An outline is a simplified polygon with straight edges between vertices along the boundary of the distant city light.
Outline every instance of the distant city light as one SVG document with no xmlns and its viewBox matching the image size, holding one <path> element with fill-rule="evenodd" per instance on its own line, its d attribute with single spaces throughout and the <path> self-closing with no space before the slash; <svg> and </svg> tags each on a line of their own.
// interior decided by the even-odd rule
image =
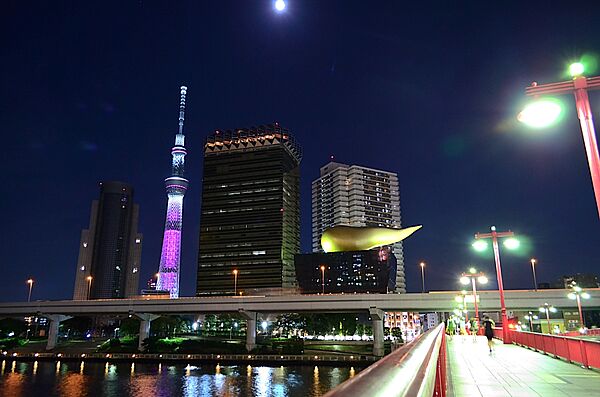
<svg viewBox="0 0 600 397">
<path fill-rule="evenodd" d="M 284 10 L 286 8 L 286 4 L 284 0 L 276 0 L 274 4 L 276 10 L 280 12 Z"/>
</svg>

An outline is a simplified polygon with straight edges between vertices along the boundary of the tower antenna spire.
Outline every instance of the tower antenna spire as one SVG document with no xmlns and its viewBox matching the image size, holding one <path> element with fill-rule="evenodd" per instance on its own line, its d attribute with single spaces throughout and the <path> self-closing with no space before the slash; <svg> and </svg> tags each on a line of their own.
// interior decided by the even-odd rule
<svg viewBox="0 0 600 397">
<path fill-rule="evenodd" d="M 179 117 L 179 134 L 183 134 L 183 130 L 185 111 L 186 95 L 187 91 L 187 87 L 185 86 L 181 86 L 180 89 L 180 96 Z"/>
</svg>

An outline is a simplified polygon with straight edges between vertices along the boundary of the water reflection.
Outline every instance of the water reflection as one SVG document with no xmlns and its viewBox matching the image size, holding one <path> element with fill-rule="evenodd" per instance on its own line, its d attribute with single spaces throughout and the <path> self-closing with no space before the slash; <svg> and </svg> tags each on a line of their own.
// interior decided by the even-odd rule
<svg viewBox="0 0 600 397">
<path fill-rule="evenodd" d="M 279 366 L 275 367 L 240 365 L 169 365 L 164 372 L 162 364 L 92 362 L 94 361 L 56 362 L 41 361 L 33 362 L 11 361 L 4 360 L 1 365 L 0 378 L 0 395 L 8 395 L 16 397 L 43 396 L 77 397 L 81 396 L 132 397 L 175 396 L 195 396 L 290 397 L 318 397 L 356 373 L 356 369 L 345 367 L 339 368 L 324 366 Z"/>
</svg>

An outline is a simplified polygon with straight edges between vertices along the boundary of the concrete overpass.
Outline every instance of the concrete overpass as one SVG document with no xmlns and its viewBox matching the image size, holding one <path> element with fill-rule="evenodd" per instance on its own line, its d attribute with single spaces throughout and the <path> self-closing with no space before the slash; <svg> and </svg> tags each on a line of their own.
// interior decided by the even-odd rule
<svg viewBox="0 0 600 397">
<path fill-rule="evenodd" d="M 49 336 L 47 350 L 55 348 L 59 323 L 73 316 L 108 315 L 120 316 L 125 315 L 132 315 L 140 319 L 140 344 L 149 334 L 150 322 L 161 315 L 193 314 L 239 313 L 247 320 L 248 326 L 246 346 L 250 351 L 255 345 L 255 333 L 257 313 L 325 312 L 369 313 L 373 322 L 374 354 L 383 355 L 383 323 L 385 311 L 446 312 L 452 311 L 456 306 L 455 298 L 460 291 L 444 291 L 440 292 L 397 294 L 346 294 L 259 296 L 194 297 L 174 299 L 155 299 L 149 298 L 102 300 L 66 301 L 47 301 L 0 303 L 0 317 L 11 317 L 31 315 L 43 315 L 50 320 Z M 546 302 L 558 308 L 576 308 L 575 302 L 567 298 L 568 291 L 564 289 L 534 290 L 505 290 L 506 305 L 509 310 L 529 310 L 538 308 Z M 480 311 L 499 311 L 499 293 L 494 290 L 478 291 Z M 600 308 L 600 289 L 585 289 L 591 294 L 591 299 L 583 302 L 585 308 Z"/>
</svg>

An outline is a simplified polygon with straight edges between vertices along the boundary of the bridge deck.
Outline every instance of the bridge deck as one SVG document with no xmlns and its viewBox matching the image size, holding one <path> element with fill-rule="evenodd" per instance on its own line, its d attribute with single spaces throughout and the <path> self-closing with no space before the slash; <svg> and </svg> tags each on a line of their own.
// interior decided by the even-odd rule
<svg viewBox="0 0 600 397">
<path fill-rule="evenodd" d="M 487 346 L 487 340 L 481 335 L 474 344 L 472 337 L 455 336 L 448 343 L 448 395 L 457 397 L 466 396 L 472 397 L 481 396 L 485 397 L 508 396 L 589 396 L 596 395 L 600 389 L 600 373 L 590 370 L 514 345 L 504 345 L 497 341 L 495 343 L 495 352 L 490 356 Z"/>
</svg>

